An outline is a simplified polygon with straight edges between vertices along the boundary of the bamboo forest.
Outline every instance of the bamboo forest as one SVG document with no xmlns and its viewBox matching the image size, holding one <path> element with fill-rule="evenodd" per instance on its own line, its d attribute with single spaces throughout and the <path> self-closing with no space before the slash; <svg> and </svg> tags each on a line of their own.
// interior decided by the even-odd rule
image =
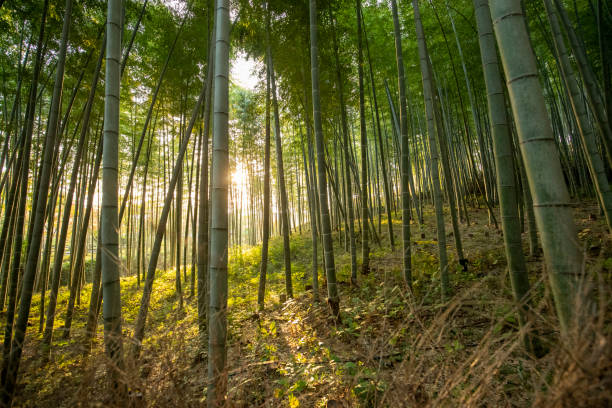
<svg viewBox="0 0 612 408">
<path fill-rule="evenodd" d="M 3 336 L 0 376 L 0 408 L 7 407 L 570 407 L 612 407 L 612 2 L 603 0 L 0 0 L 0 325 Z"/>
</svg>

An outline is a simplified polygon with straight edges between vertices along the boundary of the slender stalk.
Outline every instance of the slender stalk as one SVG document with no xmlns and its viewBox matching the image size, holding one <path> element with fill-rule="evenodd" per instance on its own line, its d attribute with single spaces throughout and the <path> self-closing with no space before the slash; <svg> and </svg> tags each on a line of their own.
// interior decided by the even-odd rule
<svg viewBox="0 0 612 408">
<path fill-rule="evenodd" d="M 226 357 L 228 276 L 228 203 L 229 157 L 229 59 L 230 9 L 229 0 L 216 0 L 216 29 L 214 97 L 213 148 L 211 183 L 211 201 L 212 205 L 209 270 L 210 276 L 210 295 L 209 312 L 210 316 L 209 333 L 208 381 L 207 403 L 208 407 L 224 407 L 227 387 Z"/>
<path fill-rule="evenodd" d="M 100 218 L 101 250 L 101 279 L 104 302 L 103 307 L 103 314 L 106 352 L 110 360 L 109 368 L 111 375 L 114 391 L 112 396 L 115 401 L 123 401 L 126 390 L 119 380 L 123 366 L 123 346 L 121 324 L 121 299 L 120 276 L 118 202 L 119 173 L 120 71 L 122 21 L 121 16 L 122 0 L 108 0 L 106 44 L 105 101 L 102 174 L 102 205 Z"/>
<path fill-rule="evenodd" d="M 433 190 L 433 194 L 436 216 L 441 286 L 442 299 L 445 299 L 450 289 L 449 284 L 445 226 L 443 211 L 443 206 L 438 169 L 439 165 L 438 149 L 436 143 L 436 129 L 435 122 L 434 103 L 433 99 L 434 91 L 431 68 L 429 62 L 429 55 L 422 25 L 418 3 L 418 0 L 412 0 L 413 5 L 420 64 L 427 121 L 427 131 L 428 135 L 430 163 L 429 168 Z"/>
<path fill-rule="evenodd" d="M 410 208 L 409 176 L 412 170 L 409 155 L 408 122 L 408 117 L 406 101 L 406 90 L 400 27 L 396 0 L 391 0 L 392 14 L 393 18 L 395 42 L 396 58 L 398 73 L 398 84 L 400 99 L 400 124 L 401 146 L 401 186 L 402 208 L 403 270 L 404 278 L 408 287 L 412 286 L 411 253 Z"/>
<path fill-rule="evenodd" d="M 311 68 L 312 98 L 316 147 L 317 153 L 318 175 L 319 202 L 321 217 L 321 223 L 325 265 L 327 281 L 328 295 L 328 303 L 335 318 L 339 319 L 340 315 L 339 303 L 340 303 L 337 286 L 333 245 L 331 233 L 331 226 L 328 202 L 326 173 L 325 154 L 321 114 L 319 82 L 318 49 L 317 5 L 316 0 L 309 0 L 310 37 L 311 47 Z"/>
<path fill-rule="evenodd" d="M 504 69 L 512 107 L 531 192 L 537 225 L 540 232 L 546 265 L 556 307 L 563 333 L 567 333 L 573 323 L 575 303 L 577 299 L 577 280 L 582 268 L 582 256 L 577 237 L 568 191 L 564 179 L 550 122 L 548 118 L 542 89 L 538 77 L 535 57 L 526 28 L 524 16 L 519 0 L 490 0 L 491 15 Z"/>
<path fill-rule="evenodd" d="M 509 128 L 502 76 L 499 66 L 488 0 L 474 0 L 474 5 L 479 35 L 479 42 L 487 96 L 490 124 L 493 136 L 493 142 L 495 162 L 497 173 L 497 183 L 500 199 L 500 207 L 505 249 L 513 292 L 515 300 L 520 304 L 519 313 L 519 322 L 523 328 L 526 323 L 528 307 L 527 298 L 530 287 L 525 259 L 522 248 L 520 222 L 519 223 L 517 201 L 518 193 L 515 181 L 512 148 L 512 140 Z M 528 350 L 531 349 L 530 341 L 526 335 L 524 339 Z"/>
</svg>

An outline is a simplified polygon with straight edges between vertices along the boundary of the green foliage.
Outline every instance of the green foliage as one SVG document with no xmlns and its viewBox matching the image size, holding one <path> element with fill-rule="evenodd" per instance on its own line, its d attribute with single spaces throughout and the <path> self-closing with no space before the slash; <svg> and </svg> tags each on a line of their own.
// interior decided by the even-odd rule
<svg viewBox="0 0 612 408">
<path fill-rule="evenodd" d="M 360 402 L 365 407 L 373 407 L 378 406 L 378 401 L 382 396 L 387 387 L 385 382 L 377 379 L 374 371 L 366 369 L 362 371 L 357 384 L 353 389 L 353 392 Z"/>
<path fill-rule="evenodd" d="M 325 304 L 312 304 L 306 286 L 311 284 L 312 244 L 306 221 L 291 238 L 293 284 L 298 299 L 279 305 L 284 286 L 282 239 L 275 236 L 270 241 L 265 310 L 255 318 L 258 277 L 261 264 L 259 237 L 258 201 L 263 188 L 264 80 L 265 26 L 266 6 L 271 14 L 270 42 L 278 84 L 283 149 L 290 199 L 295 202 L 301 193 L 302 216 L 306 211 L 302 148 L 307 152 L 312 136 L 305 129 L 313 109 L 310 98 L 308 2 L 232 0 L 232 58 L 243 53 L 255 60 L 260 84 L 252 90 L 230 85 L 230 169 L 234 178 L 231 199 L 235 225 L 239 209 L 247 221 L 231 230 L 233 246 L 229 251 L 229 342 L 240 352 L 252 353 L 258 362 L 277 362 L 269 371 L 277 404 L 296 407 L 326 384 L 333 384 L 355 403 L 375 407 L 392 384 L 381 377 L 376 364 L 363 358 L 348 362 L 346 357 L 364 342 L 380 336 L 380 344 L 404 356 L 411 352 L 412 342 L 424 330 L 417 324 L 440 311 L 439 269 L 429 207 L 425 208 L 424 238 L 413 237 L 413 293 L 404 286 L 398 252 L 390 255 L 388 236 L 370 250 L 375 272 L 358 278 L 358 287 L 350 286 L 350 255 L 344 251 L 342 229 L 334 234 L 334 251 L 342 302 L 342 323 L 327 322 Z M 122 78 L 121 93 L 119 192 L 123 190 L 156 84 L 175 38 L 178 44 L 172 53 L 149 128 L 151 143 L 144 225 L 147 243 L 158 220 L 160 205 L 181 135 L 206 73 L 213 17 L 211 0 L 149 1 Z M 474 128 L 470 115 L 476 107 L 466 105 L 466 83 L 454 79 L 460 69 L 458 52 L 450 27 L 450 16 L 456 24 L 469 75 L 479 103 L 477 114 L 484 118 L 484 88 L 471 0 L 436 0 L 420 2 L 424 28 L 430 48 L 432 64 L 449 119 L 447 124 L 452 142 L 475 144 L 460 128 Z M 338 35 L 339 59 L 351 133 L 358 127 L 355 10 L 354 0 L 319 1 L 319 48 L 323 125 L 328 159 L 340 158 L 339 131 L 340 107 L 332 45 L 332 22 Z M 67 115 L 67 101 L 75 88 L 75 100 L 59 150 L 59 166 L 65 166 L 64 178 L 59 180 L 61 193 L 69 175 L 80 170 L 73 167 L 73 149 L 80 126 L 79 120 L 102 41 L 107 4 L 97 0 L 75 1 L 60 117 Z M 1 142 L 7 140 L 7 123 L 13 102 L 18 101 L 17 124 L 23 122 L 26 95 L 31 81 L 36 38 L 43 2 L 27 0 L 0 2 Z M 474 240 L 467 273 L 451 258 L 449 274 L 458 294 L 478 283 L 482 289 L 475 297 L 482 310 L 476 311 L 492 321 L 491 333 L 501 339 L 514 335 L 518 325 L 501 245 L 492 249 L 488 242 Z M 369 58 L 374 82 L 382 121 L 382 136 L 392 179 L 399 171 L 398 156 L 383 84 L 389 83 L 392 100 L 397 103 L 397 77 L 391 17 L 388 1 L 363 0 L 363 14 Z M 83 381 L 76 344 L 83 336 L 95 261 L 88 256 L 84 264 L 85 282 L 75 313 L 72 340 L 54 336 L 52 365 L 28 361 L 29 376 L 23 383 L 27 394 L 47 398 L 67 383 Z M 179 313 L 174 270 L 157 270 L 146 332 L 145 349 L 155 355 L 165 342 L 192 341 L 197 335 L 195 302 L 190 298 Z M 411 120 L 413 169 L 425 170 L 425 155 L 422 90 L 412 10 L 408 2 L 399 2 Z M 50 0 L 38 103 L 30 173 L 35 175 L 41 154 L 64 5 L 62 0 Z M 538 58 L 540 73 L 546 72 L 546 96 L 553 104 L 561 94 L 541 2 L 524 2 L 532 41 Z M 590 1 L 564 1 L 584 43 L 597 76 L 603 72 L 598 29 Z M 471 339 L 484 333 L 477 327 L 455 327 L 456 321 L 449 319 L 449 330 L 443 334 L 437 358 L 453 362 L 469 353 Z M 141 292 L 133 275 L 121 278 L 123 330 L 129 335 L 140 306 Z M 191 227 L 186 196 L 193 200 L 199 150 L 193 136 L 183 173 L 185 189 L 182 228 Z M 97 90 L 86 150 L 91 163 L 102 124 L 104 83 Z M 130 224 L 132 234 L 139 214 L 146 157 L 141 153 L 137 164 Z M 124 47 L 131 36 L 144 1 L 125 0 Z M 56 327 L 62 326 L 67 290 L 70 253 L 63 260 Z M 501 378 L 519 376 L 523 385 L 529 379 L 520 363 L 501 366 Z M 558 118 L 558 141 L 573 139 L 573 124 L 566 118 Z M 122 226 L 120 242 L 124 265 L 135 260 L 127 258 L 128 216 Z M 590 249 L 599 250 L 600 243 L 587 228 L 580 235 Z M 35 295 L 29 324 L 38 327 L 40 294 Z M 373 116 L 372 83 L 366 83 L 366 111 Z M 97 234 L 100 204 L 95 202 L 91 232 Z M 604 251 L 600 263 L 606 272 L 612 271 L 612 258 Z M 545 285 L 533 287 L 534 300 L 547 298 Z M 581 149 L 572 144 L 564 159 L 581 158 Z M 368 141 L 373 146 L 376 128 L 368 116 Z M 326 287 L 319 246 L 319 287 Z M 414 311 L 413 298 L 429 314 L 424 318 Z M 272 165 L 272 197 L 278 188 L 274 161 Z M 470 389 L 465 383 L 453 389 L 455 398 Z M 30 328 L 28 338 L 36 349 L 39 335 Z M 464 191 L 469 200 L 482 201 L 479 192 Z M 102 330 L 97 328 L 95 350 L 101 350 Z M 30 214 L 34 178 L 28 186 L 28 210 Z M 165 232 L 169 244 L 175 237 L 174 224 Z M 14 151 L 17 132 L 10 133 L 10 151 Z M 198 119 L 194 132 L 202 135 L 203 118 Z M 329 160 L 330 174 L 343 164 Z M 253 329 L 253 336 L 244 341 L 243 330 Z M 482 152 L 476 152 L 477 179 Z M 355 164 L 360 165 L 360 151 L 354 150 Z M 545 373 L 547 385 L 553 383 L 553 374 Z M 398 229 L 402 222 L 395 213 L 394 226 Z M 465 105 L 467 120 L 458 110 Z M 462 319 L 463 309 L 451 318 Z M 77 80 L 83 70 L 83 80 L 77 88 Z M 24 81 L 18 94 L 18 79 Z M 576 177 L 571 168 L 566 177 Z"/>
</svg>

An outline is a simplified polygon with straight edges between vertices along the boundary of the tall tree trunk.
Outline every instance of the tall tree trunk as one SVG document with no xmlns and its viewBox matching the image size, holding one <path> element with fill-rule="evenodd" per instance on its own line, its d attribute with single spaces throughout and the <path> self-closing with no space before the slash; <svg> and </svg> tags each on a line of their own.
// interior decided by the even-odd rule
<svg viewBox="0 0 612 408">
<path fill-rule="evenodd" d="M 144 173 L 144 176 L 139 218 L 139 231 L 137 259 L 137 288 L 140 288 L 141 273 L 144 273 L 144 262 L 146 249 L 145 240 L 146 235 L 145 230 L 146 201 L 147 191 L 148 172 L 151 154 L 152 138 L 152 131 L 149 135 Z"/>
<path fill-rule="evenodd" d="M 400 27 L 396 0 L 391 0 L 392 11 L 394 27 L 396 58 L 398 73 L 398 84 L 400 99 L 400 121 L 401 143 L 401 186 L 402 208 L 403 270 L 405 280 L 408 286 L 412 287 L 411 253 L 410 209 L 409 177 L 412 170 L 409 157 L 408 120 L 406 101 L 406 90 Z"/>
<path fill-rule="evenodd" d="M 319 84 L 318 45 L 317 9 L 316 0 L 309 0 L 309 9 L 311 53 L 311 70 L 312 96 L 314 123 L 317 154 L 318 174 L 319 202 L 321 211 L 321 221 L 328 294 L 328 301 L 333 315 L 336 319 L 340 319 L 339 298 L 336 277 L 335 266 L 329 209 L 328 203 L 326 173 L 325 156 L 321 112 Z M 368 222 L 366 218 L 363 222 Z"/>
<path fill-rule="evenodd" d="M 50 202 L 48 203 L 47 230 L 48 232 L 45 239 L 45 246 L 43 250 L 43 259 L 40 267 L 41 269 L 37 285 L 35 285 L 35 290 L 40 290 L 39 317 L 39 333 L 42 333 L 44 327 L 45 317 L 44 310 L 45 312 L 45 298 L 47 287 L 48 276 L 51 253 L 52 252 L 51 247 L 53 240 L 53 233 L 55 217 L 55 210 L 58 197 L 57 195 L 57 191 L 53 192 L 53 187 L 50 197 Z"/>
<path fill-rule="evenodd" d="M 587 100 L 596 119 L 595 121 L 601 132 L 608 159 L 608 163 L 612 168 L 612 125 L 608 120 L 608 116 L 605 109 L 604 103 L 604 99 L 598 86 L 596 77 L 589 62 L 583 45 L 574 29 L 562 4 L 559 0 L 554 0 L 556 6 L 563 26 L 569 39 L 572 51 L 576 60 L 578 69 L 582 78 Z"/>
<path fill-rule="evenodd" d="M 75 298 L 78 290 L 78 280 L 80 275 L 78 272 L 82 269 L 86 252 L 86 237 L 92 210 L 95 191 L 99 174 L 99 169 L 102 157 L 102 139 L 101 136 L 97 152 L 87 198 L 87 205 L 81 228 L 80 237 L 76 252 L 75 264 L 70 293 L 64 327 L 64 338 L 70 337 L 70 331 L 74 309 Z"/>
<path fill-rule="evenodd" d="M 449 284 L 445 228 L 442 197 L 439 178 L 438 149 L 436 145 L 436 133 L 434 103 L 433 99 L 434 91 L 432 80 L 432 73 L 430 69 L 429 57 L 418 5 L 418 0 L 412 0 L 416 29 L 416 35 L 418 46 L 420 63 L 423 85 L 423 91 L 426 111 L 430 161 L 429 171 L 431 175 L 436 216 L 439 257 L 439 262 L 441 282 L 441 288 L 442 298 L 445 299 L 450 289 Z"/>
<path fill-rule="evenodd" d="M 110 360 L 109 367 L 114 388 L 112 397 L 114 401 L 121 403 L 125 397 L 126 391 L 119 378 L 124 365 L 123 360 L 123 346 L 121 324 L 121 300 L 120 277 L 118 204 L 119 172 L 119 161 L 120 81 L 121 35 L 122 31 L 121 18 L 122 0 L 108 0 L 106 55 L 104 124 L 102 190 L 102 205 L 100 218 L 101 250 L 101 279 L 104 302 L 103 307 L 103 314 L 106 352 Z"/>
<path fill-rule="evenodd" d="M 176 220 L 175 224 L 176 228 L 175 232 L 176 234 L 176 278 L 175 282 L 176 286 L 176 290 L 179 297 L 179 310 L 182 310 L 184 301 L 183 296 L 183 292 L 181 278 L 181 242 L 182 220 L 182 212 L 183 198 L 182 194 L 183 184 L 183 156 L 180 159 L 181 164 L 178 168 L 177 184 L 176 188 L 175 213 Z M 199 114 L 199 112 L 195 112 L 196 118 Z M 205 93 L 205 85 L 203 88 Z"/>
<path fill-rule="evenodd" d="M 134 343 L 133 354 L 136 358 L 140 352 L 141 347 L 141 343 L 144 337 L 144 333 L 157 265 L 162 244 L 165 234 L 167 221 L 169 217 L 174 194 L 179 178 L 182 173 L 182 164 L 192 131 L 200 111 L 202 103 L 206 93 L 206 81 L 205 81 L 193 110 L 189 124 L 183 137 L 180 143 L 179 149 L 170 180 L 168 188 L 165 193 L 164 204 L 159 220 L 151 253 L 145 281 L 139 310 L 134 330 Z M 180 275 L 178 275 L 176 280 L 180 281 Z M 181 255 L 177 254 L 177 260 Z"/>
<path fill-rule="evenodd" d="M 541 234 L 542 244 L 550 282 L 561 326 L 562 332 L 567 333 L 573 323 L 578 276 L 582 268 L 582 256 L 578 241 L 568 192 L 565 184 L 550 122 L 548 118 L 542 89 L 538 77 L 535 56 L 531 46 L 519 0 L 491 0 L 491 15 L 509 90 L 510 99 L 516 123 L 530 188 L 532 194 L 537 225 Z"/>
<path fill-rule="evenodd" d="M 230 20 L 229 0 L 217 0 L 216 17 L 215 74 L 214 87 L 215 91 L 214 100 L 212 179 L 211 201 L 212 205 L 209 270 L 210 276 L 210 296 L 209 311 L 210 315 L 209 334 L 208 382 L 207 403 L 208 407 L 224 407 L 227 384 L 226 358 L 228 275 L 228 207 L 227 203 L 229 172 L 229 131 L 228 127 L 229 107 L 229 46 Z"/>
<path fill-rule="evenodd" d="M 266 86 L 265 119 L 264 159 L 263 214 L 263 231 L 261 255 L 261 261 L 258 292 L 258 307 L 260 311 L 264 309 L 266 279 L 268 262 L 268 250 L 270 230 L 270 209 L 271 205 L 270 200 L 270 71 L 270 67 L 267 65 Z"/>
<path fill-rule="evenodd" d="M 504 87 L 498 61 L 488 0 L 474 0 L 476 19 L 478 28 L 481 57 L 487 94 L 490 124 L 493 135 L 493 142 L 495 162 L 497 177 L 504 242 L 507 261 L 515 301 L 519 303 L 519 322 L 521 327 L 525 327 L 528 310 L 527 297 L 530 288 L 525 259 L 523 252 L 521 240 L 521 230 L 518 215 L 517 199 L 519 192 L 515 184 L 512 147 L 512 140 L 510 132 L 505 101 Z M 530 340 L 524 335 L 525 345 L 531 350 Z"/>
<path fill-rule="evenodd" d="M 318 303 L 320 299 L 319 294 L 318 269 L 318 240 L 320 228 L 320 213 L 318 199 L 318 194 L 314 162 L 313 135 L 308 106 L 308 93 L 305 85 L 304 88 L 304 120 L 306 127 L 306 134 L 308 150 L 308 161 L 305 165 L 306 176 L 310 186 L 310 192 L 309 205 L 311 217 L 312 260 L 312 274 L 313 300 Z M 306 80 L 302 69 L 302 82 L 306 84 Z M 304 160 L 306 160 L 306 153 L 303 151 Z"/>
<path fill-rule="evenodd" d="M 599 48 L 602 72 L 602 83 L 604 98 L 604 103 L 608 118 L 608 123 L 612 122 L 612 74 L 610 66 L 611 51 L 610 50 L 610 41 L 612 38 L 611 29 L 612 31 L 612 21 L 603 14 L 607 11 L 609 18 L 610 14 L 609 5 L 606 11 L 604 11 L 604 0 L 597 0 L 597 16 L 598 36 Z"/>
<path fill-rule="evenodd" d="M 202 149 L 203 148 L 200 178 L 199 204 L 198 215 L 198 231 L 197 266 L 198 270 L 197 281 L 198 295 L 197 293 L 198 319 L 199 332 L 202 339 L 206 334 L 208 313 L 207 312 L 209 300 L 209 275 L 208 271 L 209 253 L 209 164 L 208 158 L 210 125 L 212 100 L 212 91 L 213 83 L 216 36 L 215 23 L 213 22 L 210 39 L 208 53 L 208 59 L 204 113 L 204 129 Z"/>
<path fill-rule="evenodd" d="M 97 247 L 94 266 L 92 276 L 92 287 L 86 327 L 86 336 L 84 344 L 86 345 L 86 352 L 88 351 L 91 345 L 91 341 L 95 334 L 97 326 L 97 322 L 99 314 L 99 308 L 102 297 L 101 289 L 101 266 L 100 262 L 101 250 L 101 235 L 99 229 L 96 248 Z"/>
<path fill-rule="evenodd" d="M 22 267 L 22 250 L 24 238 L 24 231 L 28 178 L 29 163 L 31 147 L 31 130 L 32 126 L 27 124 L 30 120 L 26 120 L 24 127 L 25 132 L 30 134 L 24 141 L 25 143 L 21 149 L 21 157 L 18 162 L 19 166 L 13 177 L 18 181 L 16 184 L 17 188 L 14 198 L 17 202 L 15 210 L 14 239 L 12 243 L 13 248 L 12 255 L 12 261 L 10 265 L 10 271 L 8 291 L 8 301 L 6 315 L 6 321 L 1 374 L 2 388 L 1 401 L 4 406 L 10 407 L 16 381 L 16 372 L 11 372 L 11 365 L 12 355 L 11 351 L 16 307 L 18 282 L 23 270 Z M 32 105 L 30 105 L 26 111 L 26 119 L 31 113 Z M 30 97 L 32 99 L 32 91 Z"/>
<path fill-rule="evenodd" d="M 104 47 L 102 47 L 99 55 L 85 109 L 75 157 L 71 176 L 64 206 L 61 228 L 58 241 L 56 245 L 54 261 L 51 277 L 51 284 L 49 296 L 49 303 L 47 309 L 47 321 L 43 336 L 43 348 L 47 348 L 51 343 L 54 326 L 54 322 L 62 267 L 69 226 L 74 194 L 77 184 L 80 164 L 86 144 L 89 126 L 90 117 L 93 106 L 95 94 L 99 78 L 103 60 L 104 52 Z M 102 45 L 107 43 L 106 38 Z"/>
<path fill-rule="evenodd" d="M 592 180 L 595 185 L 596 192 L 606 218 L 608 229 L 612 229 L 612 193 L 602 158 L 599 153 L 597 146 L 597 141 L 592 128 L 577 80 L 574 74 L 557 18 L 550 0 L 543 0 L 547 13 L 553 36 L 553 41 L 555 46 L 560 73 L 567 89 L 575 117 L 587 161 Z"/>
<path fill-rule="evenodd" d="M 46 134 L 47 148 L 45 154 L 40 183 L 44 198 L 38 202 L 35 208 L 35 218 L 33 222 L 36 227 L 33 241 L 28 242 L 28 251 L 26 261 L 26 273 L 23 279 L 25 292 L 21 299 L 18 318 L 15 327 L 15 335 L 13 339 L 14 312 L 17 300 L 16 296 L 18 277 L 22 267 L 21 254 L 23 239 L 23 229 L 29 174 L 29 159 L 33 129 L 36 98 L 39 76 L 44 52 L 42 47 L 49 1 L 45 0 L 43 10 L 37 46 L 37 52 L 23 131 L 22 139 L 24 143 L 21 147 L 21 170 L 14 173 L 13 177 L 20 180 L 19 201 L 17 212 L 13 259 L 13 266 L 11 276 L 11 285 L 7 313 L 1 376 L 2 390 L 0 397 L 0 404 L 7 407 L 11 407 L 23 345 L 31 301 L 31 296 L 43 230 L 48 187 L 54 146 L 55 128 Z M 63 68 L 65 60 L 65 49 L 68 35 L 69 21 L 64 24 L 62 35 L 64 51 L 59 53 L 64 55 L 57 63 L 61 63 L 61 81 L 56 75 L 56 85 L 53 90 L 58 104 L 63 84 Z M 70 2 L 66 11 L 70 17 L 71 7 Z"/>
<path fill-rule="evenodd" d="M 388 173 L 384 150 L 384 146 L 382 136 L 379 111 L 378 107 L 376 89 L 372 64 L 369 47 L 368 37 L 366 27 L 365 19 L 362 13 L 362 23 L 368 60 L 373 103 L 376 116 L 377 139 L 378 143 L 378 149 L 380 149 L 380 156 L 382 161 L 381 166 L 383 178 L 383 186 L 385 197 L 385 202 L 388 226 L 388 232 L 391 246 L 393 251 L 395 248 L 395 242 L 392 218 L 392 209 L 391 196 Z M 409 171 L 409 177 L 410 183 L 413 183 L 411 173 Z M 378 179 L 378 166 L 376 166 Z M 380 199 L 379 195 L 377 193 L 377 199 Z M 381 217 L 379 213 L 379 223 Z"/>
<path fill-rule="evenodd" d="M 449 155 L 448 139 L 443 125 L 444 121 L 441 103 L 441 93 L 440 88 L 436 88 L 435 74 L 432 67 L 429 54 L 427 54 L 434 96 L 437 89 L 437 96 L 433 98 L 435 120 L 437 137 L 444 177 L 445 188 L 449 204 L 449 209 L 453 229 L 453 233 L 459 265 L 463 266 L 465 272 L 467 269 L 468 262 L 464 257 L 461 234 L 458 222 L 456 197 L 454 192 L 455 190 L 455 185 L 453 181 L 451 166 Z M 486 199 L 487 206 L 490 207 L 489 200 Z M 489 214 L 494 218 L 490 209 Z"/>
<path fill-rule="evenodd" d="M 356 0 L 357 28 L 358 56 L 358 68 L 360 127 L 361 166 L 361 201 L 362 219 L 365 224 L 369 218 L 368 181 L 368 162 L 367 135 L 365 113 L 365 95 L 363 79 L 363 56 L 361 20 L 361 0 Z M 362 274 L 369 274 L 369 245 L 368 228 L 362 229 Z"/>
<path fill-rule="evenodd" d="M 148 3 L 148 0 L 144 0 L 143 4 L 140 11 L 138 18 L 129 41 L 122 58 L 121 63 L 121 76 L 123 75 L 127 62 L 129 55 L 133 45 L 133 43 L 137 34 Z"/>
<path fill-rule="evenodd" d="M 314 177 L 310 174 L 310 160 L 307 160 L 303 137 L 302 138 L 302 154 L 303 158 L 308 200 L 310 214 L 312 251 L 312 280 L 313 298 L 315 302 L 319 302 L 318 271 L 318 253 L 317 222 L 317 217 L 316 196 L 315 187 L 313 181 Z M 307 144 L 311 146 L 311 138 L 310 125 L 307 125 L 307 136 L 308 140 Z"/>
<path fill-rule="evenodd" d="M 493 223 L 496 229 L 498 224 L 493 212 L 493 208 L 494 202 L 493 197 L 492 180 L 490 180 L 491 172 L 482 130 L 477 115 L 477 107 L 475 102 L 469 77 L 460 41 L 458 36 L 453 18 L 447 3 L 446 4 L 447 12 L 450 20 L 457 47 L 464 76 L 468 98 L 472 113 L 472 117 L 476 131 L 478 144 L 480 151 L 481 162 L 483 173 L 485 196 L 485 202 L 487 206 L 489 217 L 489 223 Z M 461 90 L 457 89 L 458 93 Z"/>
<path fill-rule="evenodd" d="M 351 264 L 351 281 L 355 286 L 357 282 L 357 264 L 355 230 L 354 222 L 355 216 L 354 209 L 352 183 L 350 164 L 351 160 L 349 150 L 348 122 L 345 102 L 344 97 L 344 87 L 338 49 L 337 38 L 335 28 L 335 19 L 330 15 L 332 21 L 332 28 L 337 87 L 341 113 L 342 137 L 343 137 L 342 150 L 344 154 L 345 170 L 344 178 L 345 178 L 344 184 L 346 187 L 346 203 L 348 215 L 347 224 L 348 229 Z M 331 15 L 331 2 L 330 4 L 330 13 Z M 393 242 L 392 236 L 390 241 Z"/>
<path fill-rule="evenodd" d="M 91 347 L 91 340 L 95 334 L 100 307 L 102 299 L 101 274 L 101 237 L 101 219 L 99 220 L 100 226 L 98 234 L 97 247 L 93 274 L 92 275 L 92 289 L 90 297 L 90 302 L 86 327 L 86 335 L 85 344 Z M 120 75 L 123 74 L 125 66 L 131 47 L 131 42 L 134 38 L 139 26 L 141 18 L 139 16 L 139 21 L 138 21 L 131 39 L 122 60 L 122 64 Z M 106 35 L 105 35 L 101 52 L 105 51 L 106 45 Z M 144 2 L 141 14 L 146 6 L 147 1 Z"/>
<path fill-rule="evenodd" d="M 272 56 L 270 47 L 268 45 L 268 59 L 272 98 L 272 102 L 274 113 L 275 125 L 274 129 L 275 139 L 275 145 L 277 164 L 278 188 L 280 198 L 282 227 L 283 243 L 283 249 L 285 269 L 285 288 L 287 297 L 292 299 L 293 295 L 291 269 L 290 238 L 289 213 L 288 201 L 285 182 L 284 168 L 281 136 L 279 111 L 276 93 L 276 88 L 275 75 Z"/>
<path fill-rule="evenodd" d="M 199 127 L 199 135 L 197 145 L 197 156 L 194 151 L 192 158 L 196 166 L 192 165 L 192 171 L 195 167 L 195 175 L 191 176 L 195 178 L 195 190 L 191 190 L 194 198 L 192 219 L 191 248 L 191 292 L 190 297 L 195 298 L 196 288 L 197 264 L 197 227 L 199 204 L 199 197 L 198 193 L 200 188 L 200 167 L 202 159 L 202 146 L 203 132 L 202 125 L 200 122 Z"/>
</svg>

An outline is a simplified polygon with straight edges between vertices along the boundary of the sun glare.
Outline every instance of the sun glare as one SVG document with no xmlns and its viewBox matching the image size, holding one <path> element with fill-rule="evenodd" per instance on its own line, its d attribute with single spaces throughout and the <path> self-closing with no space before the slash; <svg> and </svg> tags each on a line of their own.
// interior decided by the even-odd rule
<svg viewBox="0 0 612 408">
<path fill-rule="evenodd" d="M 232 62 L 231 71 L 231 81 L 243 88 L 254 90 L 259 80 L 255 72 L 258 67 L 258 64 L 256 60 L 248 58 L 243 52 L 238 52 L 235 58 Z"/>
<path fill-rule="evenodd" d="M 248 184 L 249 186 L 248 173 L 246 167 L 239 161 L 231 175 L 231 183 L 234 190 L 237 195 L 240 195 L 244 198 L 248 195 Z"/>
</svg>

